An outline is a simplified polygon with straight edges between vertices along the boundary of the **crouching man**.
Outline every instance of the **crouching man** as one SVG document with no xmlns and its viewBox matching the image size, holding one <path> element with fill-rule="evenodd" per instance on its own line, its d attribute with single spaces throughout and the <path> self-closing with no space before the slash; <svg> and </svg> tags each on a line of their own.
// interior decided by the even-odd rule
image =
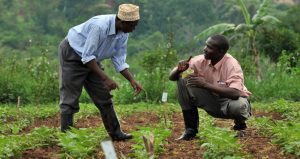
<svg viewBox="0 0 300 159">
<path fill-rule="evenodd" d="M 212 116 L 218 118 L 233 119 L 235 124 L 233 128 L 235 130 L 243 130 L 247 128 L 245 121 L 251 116 L 251 106 L 249 101 L 249 97 L 251 94 L 244 85 L 244 78 L 243 73 L 238 61 L 226 52 L 229 48 L 229 43 L 225 36 L 219 35 L 215 35 L 208 38 L 202 54 L 189 59 L 189 60 L 179 62 L 178 66 L 173 69 L 170 74 L 169 79 L 173 81 L 177 81 L 178 95 L 178 100 L 182 110 L 185 127 L 185 131 L 182 136 L 176 140 L 190 140 L 194 138 L 198 132 L 199 122 L 198 107 L 203 109 Z M 194 71 L 186 77 L 182 77 L 183 72 L 189 69 Z"/>
</svg>

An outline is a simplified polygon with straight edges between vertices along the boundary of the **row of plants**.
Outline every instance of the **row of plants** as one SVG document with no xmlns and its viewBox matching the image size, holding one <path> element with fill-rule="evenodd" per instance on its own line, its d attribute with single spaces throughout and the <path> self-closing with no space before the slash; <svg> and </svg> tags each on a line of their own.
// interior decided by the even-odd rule
<svg viewBox="0 0 300 159">
<path fill-rule="evenodd" d="M 273 102 L 274 103 L 254 103 L 255 109 L 262 111 L 262 110 L 272 112 L 277 112 L 281 114 L 284 118 L 281 120 L 276 120 L 266 117 L 259 118 L 255 118 L 250 120 L 251 124 L 259 128 L 264 135 L 272 137 L 272 142 L 282 147 L 283 151 L 288 154 L 293 154 L 300 158 L 300 116 L 299 112 L 300 112 L 299 102 L 292 102 L 281 99 Z"/>
<path fill-rule="evenodd" d="M 244 156 L 241 152 L 241 146 L 238 142 L 238 139 L 234 136 L 237 135 L 228 128 L 226 128 L 216 127 L 213 121 L 213 118 L 206 113 L 205 111 L 201 110 L 199 111 L 200 121 L 200 127 L 198 135 L 199 139 L 199 143 L 201 147 L 205 148 L 205 151 L 203 155 L 203 158 L 210 159 L 219 158 L 234 159 L 243 158 Z"/>
<path fill-rule="evenodd" d="M 48 146 L 52 144 L 56 144 L 60 146 L 62 151 L 61 154 L 62 157 L 81 158 L 87 158 L 98 155 L 97 153 L 100 148 L 100 142 L 105 138 L 106 134 L 103 126 L 94 128 L 73 129 L 66 133 L 60 133 L 58 129 L 54 129 L 45 127 L 34 129 L 31 133 L 23 135 L 1 135 L 0 142 L 1 158 L 6 158 L 19 155 L 26 150 L 44 146 Z M 290 112 L 299 112 L 299 103 L 291 103 L 282 99 L 270 104 L 261 104 L 257 103 L 253 104 L 255 109 L 275 110 L 285 115 L 291 117 L 281 121 L 276 121 L 265 118 L 251 119 L 250 123 L 263 131 L 265 135 L 272 136 L 273 142 L 283 147 L 285 152 L 299 156 L 300 127 L 299 120 L 299 115 Z M 165 140 L 171 133 L 170 129 L 172 125 L 170 121 L 170 115 L 179 110 L 179 106 L 172 104 L 156 105 L 158 104 L 138 103 L 140 104 L 122 105 L 117 105 L 116 110 L 118 115 L 123 118 L 133 113 L 150 111 L 155 112 L 161 117 L 160 123 L 152 126 L 143 127 L 139 127 L 137 131 L 132 132 L 135 137 L 133 140 L 137 143 L 133 146 L 134 153 L 127 155 L 130 157 L 143 158 L 147 156 L 141 136 L 145 135 L 154 134 L 155 137 L 154 146 L 155 157 L 164 151 L 163 146 Z M 205 149 L 203 158 L 242 158 L 246 156 L 241 151 L 241 147 L 234 136 L 235 134 L 230 129 L 216 127 L 213 122 L 213 118 L 208 115 L 205 111 L 200 110 L 200 131 L 198 135 L 199 139 L 199 146 Z M 81 118 L 98 114 L 97 108 L 91 104 L 81 104 L 81 111 L 76 115 L 77 120 Z M 25 114 L 29 116 L 32 114 Z"/>
<path fill-rule="evenodd" d="M 48 146 L 55 143 L 55 136 L 57 131 L 58 130 L 45 127 L 40 127 L 33 130 L 33 131 L 28 134 L 22 135 L 10 135 L 8 136 L 0 135 L 0 158 L 11 158 L 19 156 L 25 151 L 31 149 L 33 149 L 37 147 Z"/>
<path fill-rule="evenodd" d="M 31 105 L 22 107 L 1 106 L 0 109 L 0 124 L 1 122 L 0 129 L 0 134 L 17 134 L 23 129 L 30 125 L 35 119 L 45 119 L 53 116 L 58 113 L 58 107 L 55 107 L 51 104 L 47 104 L 49 105 L 39 106 L 39 107 Z"/>
</svg>

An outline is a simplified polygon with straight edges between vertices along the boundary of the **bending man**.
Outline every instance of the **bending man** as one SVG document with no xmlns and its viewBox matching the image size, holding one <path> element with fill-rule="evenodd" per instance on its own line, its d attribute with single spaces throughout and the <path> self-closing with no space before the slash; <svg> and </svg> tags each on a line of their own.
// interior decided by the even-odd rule
<svg viewBox="0 0 300 159">
<path fill-rule="evenodd" d="M 135 91 L 135 96 L 142 90 L 142 86 L 138 84 L 129 71 L 129 65 L 125 62 L 126 58 L 126 54 L 128 37 L 128 33 L 132 32 L 138 24 L 139 18 L 139 7 L 131 4 L 121 4 L 117 15 L 101 15 L 93 17 L 85 22 L 70 29 L 65 39 L 61 42 L 59 47 L 60 67 L 60 101 L 61 123 L 61 131 L 64 132 L 73 126 L 73 114 L 79 112 L 79 99 L 83 86 L 99 110 L 101 114 L 104 125 L 108 133 L 113 140 L 123 140 L 132 138 L 131 134 L 122 133 L 118 119 L 115 112 L 110 91 L 118 88 L 118 84 L 105 74 L 103 67 L 102 69 L 101 61 L 105 59 L 111 59 L 117 72 L 120 72 L 130 83 Z"/>
</svg>

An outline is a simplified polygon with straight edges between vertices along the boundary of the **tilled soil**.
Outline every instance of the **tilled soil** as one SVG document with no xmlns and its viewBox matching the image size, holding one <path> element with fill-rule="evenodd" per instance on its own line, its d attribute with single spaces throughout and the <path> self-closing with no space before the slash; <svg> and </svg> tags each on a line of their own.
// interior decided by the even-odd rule
<svg viewBox="0 0 300 159">
<path fill-rule="evenodd" d="M 175 113 L 172 117 L 171 121 L 172 119 L 173 126 L 171 135 L 167 140 L 167 144 L 164 145 L 165 151 L 165 152 L 158 157 L 161 159 L 193 159 L 198 158 L 196 159 L 201 159 L 204 150 L 200 148 L 200 144 L 197 139 L 196 139 L 189 141 L 176 141 L 175 139 L 181 136 L 184 131 L 184 127 L 183 118 L 181 113 Z"/>
<path fill-rule="evenodd" d="M 175 141 L 182 133 L 184 130 L 183 118 L 181 113 L 176 113 L 172 115 L 171 120 L 173 124 L 171 136 L 167 138 L 166 144 L 164 145 L 165 151 L 158 157 L 162 159 L 168 158 L 177 159 L 192 159 L 197 158 L 201 159 L 204 151 L 200 146 L 198 140 L 196 139 L 189 141 Z M 285 155 L 279 147 L 271 143 L 271 137 L 261 135 L 259 130 L 253 127 L 248 127 L 245 131 L 245 136 L 239 138 L 239 141 L 242 146 L 242 150 L 249 158 L 262 159 L 293 159 L 297 157 L 290 155 Z M 158 123 L 161 119 L 157 114 L 148 112 L 139 112 L 126 117 L 120 121 L 123 131 L 127 133 L 138 130 L 138 126 L 150 126 L 153 124 Z M 22 155 L 21 159 L 56 159 L 60 157 L 58 155 L 61 150 L 60 147 L 56 145 L 46 147 L 42 147 L 25 151 Z M 131 140 L 126 141 L 114 141 L 113 144 L 117 153 L 118 157 L 126 156 L 133 152 L 132 147 L 135 141 Z M 42 126 L 42 125 L 50 127 L 59 127 L 59 115 L 54 116 L 54 117 L 42 120 L 37 120 L 29 127 L 23 130 L 22 133 L 29 133 L 33 128 Z M 76 123 L 75 127 L 79 128 L 88 127 L 98 127 L 102 122 L 100 116 L 91 116 L 86 118 L 81 119 Z M 255 111 L 252 116 L 256 118 L 265 116 L 275 120 L 280 120 L 285 119 L 278 113 L 267 112 L 259 111 Z M 214 119 L 215 126 L 232 128 L 233 124 L 232 120 L 218 119 Z M 98 149 L 96 153 L 96 158 L 104 158 L 102 150 Z"/>
<path fill-rule="evenodd" d="M 158 123 L 160 120 L 159 116 L 154 113 L 142 112 L 138 112 L 127 117 L 121 120 L 120 119 L 120 123 L 124 132 L 129 132 L 135 130 L 137 130 L 137 126 L 148 126 L 152 124 Z M 45 147 L 41 147 L 25 151 L 19 159 L 55 159 L 59 158 L 60 147 L 56 145 Z M 35 127 L 39 127 L 43 125 L 50 127 L 59 127 L 59 114 L 51 118 L 41 120 L 37 120 L 29 127 L 25 129 L 22 133 L 27 133 L 31 131 Z M 78 120 L 75 124 L 76 128 L 98 127 L 102 122 L 100 116 L 91 116 Z M 113 143 L 118 156 L 124 155 L 128 154 L 132 152 L 132 146 L 135 142 L 131 140 L 126 141 L 114 141 Z M 96 158 L 104 158 L 103 152 L 99 149 L 96 153 Z"/>
</svg>

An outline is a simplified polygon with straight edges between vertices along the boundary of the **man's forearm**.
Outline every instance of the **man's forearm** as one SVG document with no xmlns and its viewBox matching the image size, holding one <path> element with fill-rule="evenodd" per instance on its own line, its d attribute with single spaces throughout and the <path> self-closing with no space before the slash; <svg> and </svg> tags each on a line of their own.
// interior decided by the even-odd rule
<svg viewBox="0 0 300 159">
<path fill-rule="evenodd" d="M 127 80 L 131 82 L 131 81 L 135 80 L 134 79 L 132 75 L 127 68 L 125 69 L 124 70 L 120 72 Z"/>
<path fill-rule="evenodd" d="M 92 60 L 90 61 L 86 64 L 89 69 L 90 69 L 95 73 L 100 76 L 100 77 L 103 81 L 107 79 L 108 77 L 105 73 L 98 65 L 95 60 Z"/>
<path fill-rule="evenodd" d="M 179 80 L 180 76 L 180 72 L 179 72 L 177 67 L 175 67 L 171 72 L 169 76 L 169 80 L 174 81 L 175 81 Z"/>
<path fill-rule="evenodd" d="M 215 85 L 209 84 L 207 84 L 204 88 L 220 95 L 220 96 L 232 99 L 238 99 L 240 96 L 240 91 L 233 88 L 225 87 L 220 87 Z"/>
</svg>

